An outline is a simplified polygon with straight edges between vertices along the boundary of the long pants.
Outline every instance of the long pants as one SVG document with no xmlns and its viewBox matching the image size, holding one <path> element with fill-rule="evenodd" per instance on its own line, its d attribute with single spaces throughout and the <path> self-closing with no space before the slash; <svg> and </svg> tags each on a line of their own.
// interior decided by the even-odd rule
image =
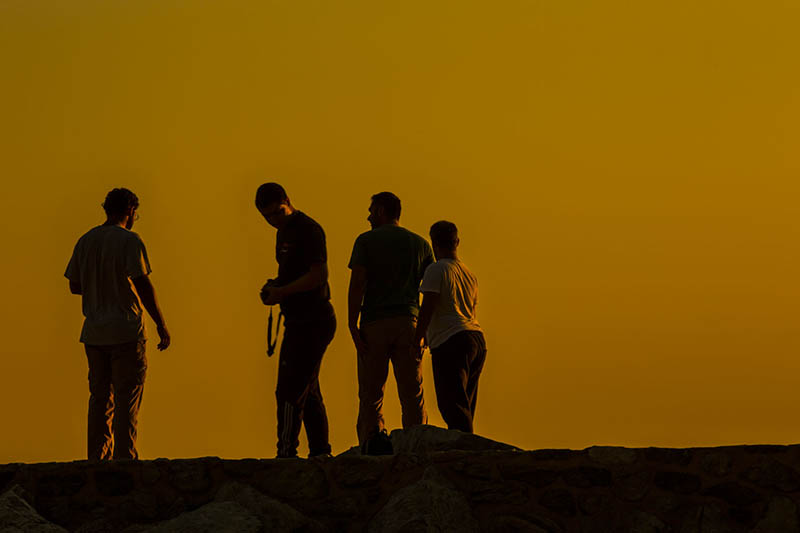
<svg viewBox="0 0 800 533">
<path fill-rule="evenodd" d="M 412 350 L 412 343 L 416 325 L 416 318 L 408 316 L 381 319 L 361 325 L 360 333 L 367 346 L 366 352 L 358 354 L 359 409 L 357 424 L 359 443 L 363 445 L 370 437 L 384 429 L 384 420 L 382 412 L 385 386 L 390 360 L 394 371 L 402 412 L 402 421 L 403 429 L 428 422 L 424 404 L 421 367 L 421 353 L 417 350 Z"/>
<path fill-rule="evenodd" d="M 88 410 L 88 424 L 87 455 L 89 460 L 128 459 L 138 459 L 136 447 L 138 411 L 141 405 L 147 365 L 144 340 L 121 344 L 111 345 L 85 345 L 89 371 L 88 376 L 90 394 Z"/>
<path fill-rule="evenodd" d="M 319 384 L 319 374 L 324 353 L 334 336 L 336 328 L 336 320 L 331 308 L 330 314 L 310 322 L 296 323 L 287 323 L 281 347 L 277 385 L 276 389 L 278 432 L 278 457 L 296 457 L 301 425 L 305 426 L 310 456 L 320 455 L 330 453 L 328 420 Z"/>
<path fill-rule="evenodd" d="M 473 434 L 473 422 L 477 401 L 479 378 L 485 362 L 486 348 L 484 337 L 480 331 L 463 331 L 453 335 L 437 348 L 432 349 L 432 365 L 438 406 L 441 414 L 449 429 L 454 429 Z"/>
</svg>

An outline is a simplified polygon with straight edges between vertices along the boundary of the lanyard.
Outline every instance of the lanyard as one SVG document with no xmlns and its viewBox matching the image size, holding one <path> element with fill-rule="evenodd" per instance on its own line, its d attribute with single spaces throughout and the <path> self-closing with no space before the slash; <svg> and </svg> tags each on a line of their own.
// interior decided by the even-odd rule
<svg viewBox="0 0 800 533">
<path fill-rule="evenodd" d="M 278 342 L 278 338 L 280 330 L 281 322 L 283 315 L 281 311 L 279 313 L 275 330 L 275 338 L 273 343 L 273 308 L 271 305 L 268 320 L 268 339 L 267 354 L 269 358 L 274 354 L 276 346 Z"/>
</svg>

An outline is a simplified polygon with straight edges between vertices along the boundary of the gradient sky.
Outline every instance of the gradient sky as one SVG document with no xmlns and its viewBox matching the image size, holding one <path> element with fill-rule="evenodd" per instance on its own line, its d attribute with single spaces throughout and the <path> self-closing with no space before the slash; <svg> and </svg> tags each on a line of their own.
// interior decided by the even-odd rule
<svg viewBox="0 0 800 533">
<path fill-rule="evenodd" d="M 608 445 L 675 446 L 800 442 L 799 238 L 800 160 L 800 4 L 789 0 L 635 2 L 622 0 L 385 2 L 0 0 L 0 236 L 3 240 L 0 381 L 0 463 L 81 459 L 85 457 L 86 359 L 79 341 L 80 299 L 69 294 L 63 272 L 77 237 L 104 219 L 100 204 L 109 189 L 126 185 L 139 195 L 141 218 L 134 227 L 147 244 L 156 287 L 174 343 L 161 354 L 151 341 L 139 441 L 141 457 L 265 457 L 274 456 L 276 358 L 266 358 L 266 313 L 257 291 L 276 271 L 273 255 L 275 234 L 253 207 L 254 191 L 265 180 L 283 183 L 295 205 L 320 222 L 327 232 L 331 288 L 340 328 L 324 359 L 321 376 L 335 453 L 354 445 L 357 402 L 355 355 L 346 328 L 347 263 L 354 238 L 365 229 L 370 195 L 390 189 L 403 199 L 402 224 L 424 236 L 433 221 L 449 218 L 461 228 L 461 256 L 480 279 L 479 316 L 490 348 L 479 392 L 476 432 L 526 448 Z M 426 354 L 425 393 L 431 423 L 441 425 Z M 401 424 L 395 387 L 387 386 L 386 418 L 390 430 Z"/>
</svg>

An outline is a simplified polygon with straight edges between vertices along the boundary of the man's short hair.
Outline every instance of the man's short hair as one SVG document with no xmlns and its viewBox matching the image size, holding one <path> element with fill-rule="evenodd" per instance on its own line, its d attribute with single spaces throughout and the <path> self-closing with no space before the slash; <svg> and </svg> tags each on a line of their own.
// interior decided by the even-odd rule
<svg viewBox="0 0 800 533">
<path fill-rule="evenodd" d="M 107 194 L 102 206 L 108 216 L 118 216 L 125 215 L 130 208 L 136 209 L 140 206 L 138 198 L 133 192 L 126 188 L 115 188 Z"/>
<path fill-rule="evenodd" d="M 399 220 L 401 212 L 401 201 L 396 195 L 390 192 L 380 192 L 371 197 L 372 202 L 374 205 L 382 207 L 386 216 L 393 220 Z"/>
<path fill-rule="evenodd" d="M 263 208 L 275 203 L 280 203 L 288 199 L 285 189 L 280 185 L 271 181 L 270 183 L 264 183 L 258 188 L 256 193 L 255 204 L 257 208 Z"/>
<path fill-rule="evenodd" d="M 430 234 L 433 245 L 446 250 L 451 250 L 456 248 L 458 241 L 458 231 L 456 226 L 454 223 L 443 220 L 433 224 L 430 229 Z"/>
</svg>

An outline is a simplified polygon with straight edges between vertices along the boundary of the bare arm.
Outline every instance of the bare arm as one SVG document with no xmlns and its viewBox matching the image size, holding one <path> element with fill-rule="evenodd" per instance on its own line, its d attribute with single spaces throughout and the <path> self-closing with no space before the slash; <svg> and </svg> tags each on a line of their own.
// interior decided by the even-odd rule
<svg viewBox="0 0 800 533">
<path fill-rule="evenodd" d="M 358 327 L 358 321 L 366 285 L 366 267 L 359 265 L 352 265 L 348 296 L 348 324 L 350 332 L 357 350 L 362 353 L 366 348 L 366 344 L 361 337 Z"/>
<path fill-rule="evenodd" d="M 430 324 L 434 312 L 439 302 L 440 294 L 436 292 L 423 292 L 423 299 L 417 323 L 416 331 L 414 339 L 414 346 L 422 346 L 424 341 L 427 346 L 427 330 Z"/>
<path fill-rule="evenodd" d="M 155 290 L 148 275 L 135 278 L 132 280 L 138 294 L 145 308 L 155 322 L 160 339 L 158 346 L 158 350 L 164 350 L 170 345 L 171 339 L 169 334 L 165 326 L 163 315 L 157 302 Z"/>
<path fill-rule="evenodd" d="M 82 295 L 82 288 L 79 282 L 69 281 L 69 288 L 71 293 L 77 295 Z"/>
</svg>

